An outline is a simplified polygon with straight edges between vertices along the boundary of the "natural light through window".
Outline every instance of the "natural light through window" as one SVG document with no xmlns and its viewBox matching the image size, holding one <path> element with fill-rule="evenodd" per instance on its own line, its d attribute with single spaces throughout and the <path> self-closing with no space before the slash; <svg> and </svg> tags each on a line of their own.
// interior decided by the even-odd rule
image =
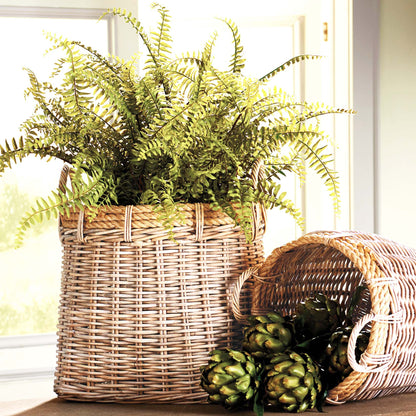
<svg viewBox="0 0 416 416">
<path fill-rule="evenodd" d="M 56 219 L 37 227 L 26 235 L 23 247 L 14 250 L 14 233 L 20 217 L 31 205 L 38 196 L 44 196 L 57 186 L 62 163 L 54 161 L 48 163 L 44 160 L 29 158 L 23 163 L 15 166 L 4 174 L 0 183 L 0 263 L 1 267 L 0 318 L 0 335 L 17 335 L 31 333 L 56 332 L 56 327 L 60 277 L 61 252 L 57 229 Z M 22 68 L 30 68 L 36 75 L 40 82 L 47 81 L 57 57 L 57 51 L 44 54 L 53 44 L 45 38 L 44 31 L 73 40 L 79 40 L 105 54 L 108 54 L 108 22 L 104 20 L 98 22 L 96 18 L 88 19 L 43 18 L 17 17 L 0 17 L 0 38 L 9 40 L 2 43 L 2 54 L 6 59 L 0 69 L 0 89 L 1 93 L 0 108 L 1 141 L 19 136 L 19 125 L 33 113 L 34 101 L 24 99 L 24 91 L 29 84 L 27 72 Z"/>
</svg>

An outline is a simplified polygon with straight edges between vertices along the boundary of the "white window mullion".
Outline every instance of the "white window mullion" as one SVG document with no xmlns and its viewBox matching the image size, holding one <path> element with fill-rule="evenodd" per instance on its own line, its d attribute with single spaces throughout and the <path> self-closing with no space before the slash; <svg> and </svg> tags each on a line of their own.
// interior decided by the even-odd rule
<svg viewBox="0 0 416 416">
<path fill-rule="evenodd" d="M 51 0 L 26 0 L 20 1 L 0 0 L 0 16 L 27 17 L 67 18 L 82 19 L 99 19 L 106 10 L 116 7 L 127 10 L 137 17 L 137 0 L 91 0 L 87 2 L 83 0 L 61 0 L 58 2 Z M 138 48 L 138 42 L 137 35 L 134 30 L 123 23 L 120 18 L 109 15 L 107 15 L 108 27 L 109 53 L 128 59 L 136 53 Z M 74 40 L 76 37 L 76 31 L 74 31 Z"/>
</svg>

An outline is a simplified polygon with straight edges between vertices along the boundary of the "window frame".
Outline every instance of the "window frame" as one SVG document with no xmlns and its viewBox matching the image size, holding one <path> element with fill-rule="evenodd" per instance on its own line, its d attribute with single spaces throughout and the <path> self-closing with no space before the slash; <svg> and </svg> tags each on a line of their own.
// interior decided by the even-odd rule
<svg viewBox="0 0 416 416">
<path fill-rule="evenodd" d="M 99 19 L 103 13 L 117 5 L 117 7 L 130 11 L 137 16 L 137 0 L 117 0 L 116 5 L 114 0 L 90 0 L 87 4 L 82 0 L 60 0 L 59 3 L 49 0 L 18 0 L 14 1 L 6 0 L 0 0 L 0 17 L 33 17 L 52 18 Z M 135 32 L 125 25 L 120 24 L 120 18 L 110 15 L 104 16 L 108 23 L 108 35 L 109 43 L 108 47 L 109 53 L 128 59 L 136 53 L 138 49 L 138 40 Z"/>
<path fill-rule="evenodd" d="M 113 0 L 89 0 L 87 4 L 84 0 L 62 0 L 58 2 L 51 0 L 0 0 L 0 17 L 28 17 L 51 18 L 98 19 L 108 9 L 116 6 L 130 11 L 136 16 L 138 7 L 137 0 L 117 0 L 116 4 Z M 108 47 L 109 53 L 128 59 L 138 51 L 138 40 L 134 30 L 119 23 L 120 18 L 108 15 L 104 17 L 108 23 Z M 51 333 L 8 336 L 0 336 L 0 351 L 7 350 L 11 353 L 23 349 L 28 350 L 34 347 L 49 347 L 56 344 L 56 333 Z M 55 366 L 47 367 L 0 371 L 0 385 L 4 382 L 49 378 L 53 376 Z"/>
</svg>

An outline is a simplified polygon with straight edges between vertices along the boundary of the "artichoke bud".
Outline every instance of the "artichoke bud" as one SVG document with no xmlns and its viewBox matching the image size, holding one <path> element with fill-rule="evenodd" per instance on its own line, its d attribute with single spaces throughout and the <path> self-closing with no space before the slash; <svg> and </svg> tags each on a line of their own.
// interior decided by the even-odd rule
<svg viewBox="0 0 416 416">
<path fill-rule="evenodd" d="M 306 402 L 302 402 L 299 407 L 297 411 L 298 413 L 305 412 L 307 409 L 308 411 L 309 406 L 308 402 L 304 401 Z"/>
<path fill-rule="evenodd" d="M 268 392 L 269 396 L 275 399 L 279 397 L 287 391 L 288 390 L 284 387 L 279 385 L 274 385 L 272 389 Z"/>
<path fill-rule="evenodd" d="M 235 383 L 230 384 L 222 385 L 220 389 L 219 390 L 220 394 L 227 396 L 228 396 L 240 393 L 240 392 Z"/>
<path fill-rule="evenodd" d="M 201 386 L 208 394 L 208 401 L 214 403 L 220 404 L 229 409 L 246 406 L 252 406 L 254 398 L 256 397 L 259 387 L 259 377 L 260 367 L 256 365 L 251 355 L 247 353 L 227 348 L 223 350 L 218 350 L 212 353 L 210 360 L 206 366 L 201 367 Z"/>
<path fill-rule="evenodd" d="M 296 404 L 297 401 L 295 397 L 287 393 L 285 393 L 281 395 L 279 399 L 280 402 L 286 404 Z"/>
<path fill-rule="evenodd" d="M 208 377 L 208 380 L 213 384 L 220 386 L 222 386 L 233 381 L 234 379 L 235 378 L 231 375 L 223 373 L 225 374 L 222 374 L 214 373 L 212 377 L 211 374 L 211 372 Z"/>
<path fill-rule="evenodd" d="M 286 351 L 286 353 L 277 353 L 271 358 L 266 366 L 266 374 L 264 380 L 265 398 L 265 403 L 275 406 L 279 409 L 291 412 L 302 412 L 308 409 L 312 409 L 316 407 L 318 393 L 322 391 L 322 384 L 319 378 L 319 369 L 308 354 L 304 353 L 298 353 L 291 351 Z"/>
<path fill-rule="evenodd" d="M 225 368 L 230 365 L 230 362 L 222 362 L 220 363 L 215 363 L 213 367 L 212 366 L 212 371 L 216 373 L 223 373 L 225 372 Z"/>
<path fill-rule="evenodd" d="M 317 390 L 314 388 L 312 388 L 310 393 L 311 399 L 312 401 L 316 401 L 317 397 Z"/>
<path fill-rule="evenodd" d="M 209 401 L 213 403 L 221 403 L 222 401 L 222 396 L 220 394 L 216 393 L 217 394 L 213 394 L 209 396 Z"/>
<path fill-rule="evenodd" d="M 254 363 L 247 361 L 246 366 L 245 365 L 247 373 L 252 377 L 255 377 L 256 375 L 257 369 Z"/>
<path fill-rule="evenodd" d="M 311 373 L 307 373 L 306 375 L 305 373 L 304 382 L 305 386 L 310 387 L 312 387 L 314 383 L 314 378 L 312 374 Z"/>
<path fill-rule="evenodd" d="M 255 358 L 263 360 L 272 354 L 282 352 L 286 349 L 292 346 L 294 339 L 293 323 L 290 322 L 277 313 L 273 312 L 263 316 L 251 317 L 249 320 L 250 326 L 245 327 L 243 332 L 244 336 L 243 345 L 243 349 L 248 352 L 252 353 Z"/>
<path fill-rule="evenodd" d="M 281 382 L 282 380 L 285 376 L 285 374 L 277 372 L 273 370 L 266 375 L 271 378 L 270 379 L 269 382 L 273 387 L 277 387 L 281 385 L 282 384 Z"/>
<path fill-rule="evenodd" d="M 279 352 L 283 350 L 284 349 L 284 345 L 280 340 L 273 338 L 269 338 L 264 342 L 264 346 L 269 350 L 273 352 Z"/>
<path fill-rule="evenodd" d="M 281 323 L 277 323 L 275 322 L 273 323 L 269 323 L 264 326 L 264 330 L 266 334 L 270 334 L 274 335 L 279 334 L 281 333 L 281 329 L 282 327 Z M 257 327 L 256 328 L 257 330 Z"/>
<path fill-rule="evenodd" d="M 266 334 L 258 332 L 256 333 L 254 333 L 252 337 L 254 345 L 254 348 L 256 348 L 260 349 L 263 344 L 270 339 L 270 334 Z"/>
<path fill-rule="evenodd" d="M 267 338 L 273 333 L 273 329 L 275 328 L 271 327 L 269 330 L 269 326 L 272 324 L 259 324 L 254 327 L 254 331 L 252 332 L 256 331 L 260 334 L 264 334 L 266 337 Z"/>
<path fill-rule="evenodd" d="M 303 364 L 309 364 L 309 362 L 305 362 L 305 361 L 300 354 L 298 354 L 294 352 L 293 351 L 290 355 L 290 358 L 295 361 L 297 362 L 301 362 Z"/>
<path fill-rule="evenodd" d="M 292 390 L 292 394 L 295 396 L 298 401 L 303 401 L 304 399 L 307 395 L 309 391 L 309 389 L 305 386 L 299 386 Z"/>
<path fill-rule="evenodd" d="M 249 374 L 246 374 L 246 375 L 239 378 L 235 383 L 236 386 L 239 391 L 243 392 L 247 391 L 250 386 L 251 380 L 251 378 Z"/>
<path fill-rule="evenodd" d="M 236 394 L 229 396 L 225 399 L 225 403 L 227 407 L 231 408 L 238 404 L 239 404 L 240 399 L 240 395 Z"/>
<path fill-rule="evenodd" d="M 274 312 L 270 312 L 267 314 L 267 318 L 271 321 L 273 322 L 284 323 L 285 321 L 285 319 L 279 314 Z"/>
<path fill-rule="evenodd" d="M 230 350 L 230 351 L 229 355 L 235 360 L 239 362 L 244 363 L 246 362 L 246 356 L 242 352 L 234 350 Z"/>
<path fill-rule="evenodd" d="M 352 369 L 348 361 L 348 343 L 352 328 L 350 325 L 336 330 L 331 336 L 325 351 L 325 354 L 327 358 L 326 365 L 328 371 L 332 376 L 330 387 L 332 387 L 340 382 L 352 372 Z M 358 360 L 367 347 L 369 340 L 369 333 L 365 331 L 358 334 L 355 352 L 356 358 Z"/>
<path fill-rule="evenodd" d="M 305 376 L 306 372 L 304 366 L 298 363 L 293 365 L 287 370 L 289 370 L 289 374 L 290 374 L 297 377 L 302 378 Z"/>
<path fill-rule="evenodd" d="M 313 337 L 320 336 L 333 331 L 345 320 L 345 314 L 341 308 L 340 304 L 336 301 L 327 297 L 321 293 L 317 294 L 296 305 L 295 322 L 296 329 L 301 339 L 307 339 Z"/>
<path fill-rule="evenodd" d="M 269 322 L 269 319 L 266 317 L 268 316 L 251 316 L 249 319 L 250 325 L 253 326 L 254 326 L 259 323 L 265 323 Z"/>
<path fill-rule="evenodd" d="M 272 356 L 271 356 L 270 360 L 270 364 L 274 364 L 289 360 L 289 355 L 285 353 L 279 353 Z"/>
<path fill-rule="evenodd" d="M 245 394 L 246 401 L 247 400 L 249 400 L 254 397 L 255 390 L 254 389 L 250 387 L 251 388 L 248 388 Z"/>
<path fill-rule="evenodd" d="M 225 368 L 226 373 L 234 377 L 235 378 L 244 376 L 246 373 L 241 364 L 242 363 L 236 363 L 238 364 L 231 365 L 227 365 Z"/>
<path fill-rule="evenodd" d="M 288 389 L 293 389 L 299 386 L 300 384 L 300 380 L 298 377 L 294 376 L 287 376 L 283 378 L 282 382 L 284 387 Z"/>
<path fill-rule="evenodd" d="M 287 360 L 282 362 L 281 362 L 274 365 L 273 368 L 276 372 L 281 373 L 285 372 L 287 370 L 293 366 L 293 361 Z"/>
<path fill-rule="evenodd" d="M 223 350 L 214 350 L 210 352 L 210 356 L 211 354 L 210 361 L 221 362 L 226 361 L 228 356 Z"/>
</svg>

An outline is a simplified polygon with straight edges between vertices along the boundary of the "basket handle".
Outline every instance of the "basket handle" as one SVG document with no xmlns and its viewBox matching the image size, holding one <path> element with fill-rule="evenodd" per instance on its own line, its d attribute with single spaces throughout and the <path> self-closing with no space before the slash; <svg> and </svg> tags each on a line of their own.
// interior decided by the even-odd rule
<svg viewBox="0 0 416 416">
<path fill-rule="evenodd" d="M 349 338 L 348 347 L 348 361 L 353 370 L 366 373 L 372 373 L 384 371 L 389 365 L 393 355 L 389 353 L 385 354 L 375 354 L 367 353 L 367 349 L 360 357 L 360 363 L 357 363 L 355 354 L 357 339 L 362 329 L 370 322 L 376 322 L 392 324 L 402 322 L 403 318 L 403 311 L 401 310 L 389 315 L 379 315 L 372 312 L 363 316 L 356 324 L 353 329 Z"/>
<path fill-rule="evenodd" d="M 252 206 L 252 240 L 255 240 L 257 237 L 257 230 L 261 222 L 265 223 L 264 224 L 264 232 L 266 232 L 267 220 L 267 212 L 263 204 L 256 204 Z M 258 159 L 254 163 L 252 167 L 251 174 L 251 179 L 253 183 L 253 188 L 256 189 L 259 181 L 265 178 L 264 165 L 262 160 Z"/>
<path fill-rule="evenodd" d="M 58 187 L 60 191 L 65 192 L 65 189 L 68 178 L 68 176 L 71 181 L 71 175 L 72 171 L 71 167 L 67 164 L 64 164 L 62 168 L 60 176 L 59 181 Z M 72 184 L 71 182 L 71 186 L 72 188 Z"/>
<path fill-rule="evenodd" d="M 58 188 L 61 192 L 66 193 L 66 189 L 67 189 L 66 185 L 69 178 L 71 188 L 74 190 L 72 183 L 71 175 L 73 174 L 73 170 L 68 164 L 64 164 L 61 171 Z M 84 211 L 82 208 L 79 212 L 77 226 L 76 241 L 83 242 L 85 241 L 84 236 Z M 62 225 L 61 221 L 61 217 L 59 217 L 59 226 Z"/>
<path fill-rule="evenodd" d="M 245 282 L 257 273 L 258 267 L 259 266 L 255 266 L 250 268 L 241 274 L 237 280 L 234 287 L 231 297 L 231 305 L 233 314 L 236 320 L 243 323 L 248 323 L 248 316 L 243 315 L 241 311 L 240 304 L 240 297 L 241 291 Z"/>
</svg>

